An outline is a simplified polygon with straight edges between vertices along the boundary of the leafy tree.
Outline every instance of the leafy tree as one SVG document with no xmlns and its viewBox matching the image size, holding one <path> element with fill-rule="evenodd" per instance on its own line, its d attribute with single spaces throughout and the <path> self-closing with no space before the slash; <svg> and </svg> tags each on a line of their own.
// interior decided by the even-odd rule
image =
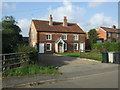
<svg viewBox="0 0 120 90">
<path fill-rule="evenodd" d="M 10 16 L 4 16 L 2 19 L 2 28 L 7 29 L 9 29 L 7 28 L 14 30 L 18 35 L 21 31 L 21 29 L 20 29 L 18 25 L 17 27 L 17 23 L 14 18 L 15 17 Z"/>
<path fill-rule="evenodd" d="M 22 40 L 22 35 L 20 34 L 21 30 L 19 27 L 18 25 L 17 27 L 17 22 L 15 20 L 12 16 L 6 16 L 2 18 L 2 53 L 9 53 L 13 52 L 15 47 L 17 47 L 17 43 L 18 45 Z"/>
<path fill-rule="evenodd" d="M 97 36 L 99 35 L 96 30 L 97 29 L 91 29 L 88 33 L 88 35 L 90 43 L 90 50 L 92 46 L 92 44 L 96 43 L 99 37 Z"/>
</svg>

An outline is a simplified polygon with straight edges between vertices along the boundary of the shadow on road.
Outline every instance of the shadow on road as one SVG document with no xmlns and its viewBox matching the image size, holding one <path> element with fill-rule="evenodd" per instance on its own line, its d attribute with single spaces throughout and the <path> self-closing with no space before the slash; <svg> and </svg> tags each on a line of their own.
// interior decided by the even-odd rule
<svg viewBox="0 0 120 90">
<path fill-rule="evenodd" d="M 38 57 L 38 63 L 46 66 L 56 66 L 60 67 L 61 66 L 69 64 L 64 61 L 72 61 L 76 59 L 76 57 L 64 56 L 52 54 L 39 54 Z"/>
</svg>

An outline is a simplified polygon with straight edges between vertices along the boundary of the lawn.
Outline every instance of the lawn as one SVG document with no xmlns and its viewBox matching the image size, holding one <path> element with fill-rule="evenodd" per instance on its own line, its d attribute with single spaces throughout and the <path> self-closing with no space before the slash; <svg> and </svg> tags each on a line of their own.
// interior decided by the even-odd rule
<svg viewBox="0 0 120 90">
<path fill-rule="evenodd" d="M 55 67 L 51 66 L 43 66 L 35 64 L 34 66 L 34 64 L 32 65 L 22 66 L 18 68 L 12 69 L 3 73 L 4 78 L 5 77 L 10 76 L 24 76 L 29 75 L 42 74 L 60 74 L 60 72 L 58 72 L 58 71 Z"/>
<path fill-rule="evenodd" d="M 61 55 L 69 56 L 74 57 L 78 57 L 83 58 L 92 59 L 100 61 L 102 61 L 102 54 L 100 53 L 86 52 L 76 52 L 78 53 L 74 52 L 76 53 L 58 53 Z"/>
</svg>

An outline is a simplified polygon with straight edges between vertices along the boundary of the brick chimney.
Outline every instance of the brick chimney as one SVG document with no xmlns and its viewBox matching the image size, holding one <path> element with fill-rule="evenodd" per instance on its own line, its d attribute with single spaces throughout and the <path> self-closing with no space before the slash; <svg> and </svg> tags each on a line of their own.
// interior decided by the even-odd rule
<svg viewBox="0 0 120 90">
<path fill-rule="evenodd" d="M 49 25 L 53 25 L 52 16 L 51 14 L 49 20 Z"/>
<path fill-rule="evenodd" d="M 67 27 L 67 19 L 65 15 L 63 21 L 63 26 L 66 27 Z"/>
<path fill-rule="evenodd" d="M 114 29 L 116 29 L 116 26 L 114 25 L 111 27 Z"/>
</svg>

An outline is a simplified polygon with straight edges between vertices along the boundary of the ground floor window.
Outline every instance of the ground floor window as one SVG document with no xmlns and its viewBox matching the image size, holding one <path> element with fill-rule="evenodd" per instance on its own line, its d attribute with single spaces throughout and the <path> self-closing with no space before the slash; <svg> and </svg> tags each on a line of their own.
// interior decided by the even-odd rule
<svg viewBox="0 0 120 90">
<path fill-rule="evenodd" d="M 97 43 L 102 43 L 102 40 L 97 40 Z"/>
<path fill-rule="evenodd" d="M 51 43 L 47 43 L 46 46 L 46 51 L 51 51 L 51 47 L 52 47 Z"/>
<path fill-rule="evenodd" d="M 74 50 L 78 50 L 78 43 L 74 43 L 73 48 Z"/>
<path fill-rule="evenodd" d="M 67 43 L 65 43 L 64 46 L 64 50 L 67 51 Z"/>
</svg>

